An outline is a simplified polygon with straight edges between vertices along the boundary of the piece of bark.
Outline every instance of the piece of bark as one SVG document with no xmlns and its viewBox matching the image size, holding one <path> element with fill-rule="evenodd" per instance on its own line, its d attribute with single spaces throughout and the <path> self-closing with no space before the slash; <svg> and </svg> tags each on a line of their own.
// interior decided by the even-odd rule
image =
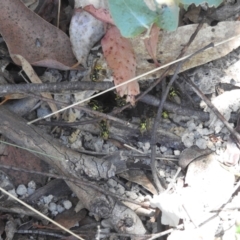
<svg viewBox="0 0 240 240">
<path fill-rule="evenodd" d="M 28 125 L 26 121 L 8 110 L 4 106 L 0 106 L 0 132 L 6 137 L 14 142 L 18 145 L 35 151 L 35 154 L 45 161 L 57 170 L 59 174 L 68 177 L 81 177 L 81 173 L 85 173 L 89 177 L 95 178 L 96 179 L 112 177 L 118 170 L 116 166 L 105 159 L 99 159 L 91 156 L 87 156 L 76 152 L 60 144 L 57 140 L 52 138 L 50 135 L 43 133 L 41 129 L 31 125 Z M 136 234 L 145 234 L 146 231 L 140 219 L 132 210 L 125 206 L 120 202 L 110 196 L 106 196 L 94 189 L 67 181 L 66 182 L 71 189 L 82 202 L 85 208 L 94 214 L 111 222 L 114 229 L 118 232 Z M 41 155 L 36 152 L 44 153 L 46 155 Z"/>
</svg>

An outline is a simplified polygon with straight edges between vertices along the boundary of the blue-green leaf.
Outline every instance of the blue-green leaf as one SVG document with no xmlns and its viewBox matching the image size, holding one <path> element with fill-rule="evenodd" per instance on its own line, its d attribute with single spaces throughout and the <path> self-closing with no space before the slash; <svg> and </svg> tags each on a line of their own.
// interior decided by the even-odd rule
<svg viewBox="0 0 240 240">
<path fill-rule="evenodd" d="M 179 13 L 179 9 L 178 4 L 181 3 L 186 7 L 192 4 L 198 5 L 206 2 L 210 6 L 218 7 L 223 0 L 150 0 L 108 0 L 110 12 L 114 22 L 120 31 L 123 37 L 132 37 L 136 36 L 140 34 L 144 31 L 150 28 L 153 23 L 155 23 L 162 29 L 170 31 L 174 31 L 178 27 Z"/>
<path fill-rule="evenodd" d="M 109 8 L 113 19 L 116 25 L 119 29 L 121 33 L 122 36 L 127 37 L 133 37 L 140 34 L 141 33 L 149 28 L 153 22 L 155 22 L 158 16 L 156 12 L 151 11 L 144 2 L 143 0 L 109 0 Z"/>
<path fill-rule="evenodd" d="M 179 14 L 179 7 L 175 2 L 174 0 L 172 1 L 166 1 L 166 4 L 160 4 L 156 3 L 156 7 L 158 15 L 158 21 L 155 23 L 162 29 L 166 29 L 164 30 L 172 31 L 176 30 L 178 26 Z"/>
</svg>

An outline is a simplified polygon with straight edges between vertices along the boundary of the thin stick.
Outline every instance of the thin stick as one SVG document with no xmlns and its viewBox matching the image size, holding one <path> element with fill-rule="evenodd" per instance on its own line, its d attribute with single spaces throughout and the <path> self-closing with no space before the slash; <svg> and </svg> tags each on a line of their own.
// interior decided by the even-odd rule
<svg viewBox="0 0 240 240">
<path fill-rule="evenodd" d="M 161 100 L 161 102 L 158 109 L 157 115 L 155 119 L 153 128 L 152 129 L 152 138 L 151 145 L 152 149 L 151 154 L 151 166 L 153 177 L 155 184 L 158 184 L 158 191 L 161 192 L 165 189 L 161 186 L 161 185 L 156 173 L 155 159 L 156 157 L 156 135 L 157 129 L 161 116 L 162 111 L 163 109 L 163 105 L 166 99 L 171 87 L 177 76 L 177 74 L 181 68 L 183 64 L 187 61 L 192 57 L 207 49 L 211 48 L 213 44 L 210 44 L 206 46 L 190 56 L 189 57 L 189 58 L 179 63 L 174 74 L 171 79 Z M 155 175 L 154 173 L 155 171 Z"/>
<path fill-rule="evenodd" d="M 1 187 L 0 186 L 0 190 L 5 194 L 12 198 L 18 202 L 22 205 L 34 212 L 43 218 L 49 221 L 61 229 L 67 232 L 78 239 L 83 240 L 85 240 L 79 236 L 63 226 L 56 222 L 50 218 L 46 216 L 32 207 L 16 197 L 8 192 L 4 189 Z"/>
<path fill-rule="evenodd" d="M 131 79 L 127 81 L 115 86 L 108 89 L 102 92 L 96 94 L 92 96 L 80 101 L 70 105 L 57 111 L 40 118 L 38 118 L 32 121 L 28 122 L 28 124 L 31 124 L 38 121 L 52 116 L 56 114 L 57 113 L 64 111 L 75 106 L 90 100 L 96 97 L 106 93 L 124 85 L 129 83 L 146 76 L 150 74 L 154 73 L 162 69 L 174 64 L 182 61 L 189 58 L 192 54 L 190 54 L 188 55 L 171 62 L 154 69 L 138 76 Z M 216 44 L 215 46 L 217 46 L 223 44 L 236 38 L 240 36 L 238 35 L 235 36 Z M 211 47 L 212 48 L 214 47 L 214 43 Z M 208 49 L 210 49 L 209 47 Z M 207 50 L 206 48 L 205 50 Z"/>
<path fill-rule="evenodd" d="M 212 44 L 211 44 L 206 47 L 205 47 L 193 54 L 183 61 L 179 62 L 173 76 L 172 77 L 163 95 L 162 96 L 161 102 L 159 104 L 157 113 L 152 130 L 151 147 L 151 168 L 154 182 L 157 188 L 159 193 L 163 192 L 165 190 L 163 186 L 161 184 L 157 174 L 156 165 L 156 135 L 159 123 L 161 119 L 161 115 L 163 110 L 163 106 L 166 100 L 171 87 L 177 76 L 177 75 L 181 68 L 184 63 L 192 57 L 208 48 L 212 46 Z M 198 26 L 190 38 L 187 45 L 184 47 L 180 55 L 180 56 L 185 53 L 187 49 L 194 39 L 201 28 L 203 24 L 199 24 Z"/>
</svg>

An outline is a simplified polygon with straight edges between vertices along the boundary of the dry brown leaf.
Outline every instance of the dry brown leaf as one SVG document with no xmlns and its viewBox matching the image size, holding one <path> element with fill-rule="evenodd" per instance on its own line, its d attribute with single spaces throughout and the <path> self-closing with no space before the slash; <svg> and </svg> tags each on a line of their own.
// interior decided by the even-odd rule
<svg viewBox="0 0 240 240">
<path fill-rule="evenodd" d="M 87 59 L 90 51 L 93 46 L 101 39 L 105 32 L 105 24 L 100 21 L 87 12 L 82 9 L 87 5 L 92 4 L 96 8 L 100 7 L 104 8 L 108 5 L 106 0 L 75 0 L 74 6 L 75 10 L 74 14 L 71 20 L 69 31 L 73 52 L 77 59 L 79 64 L 82 64 L 83 66 L 87 66 Z"/>
<path fill-rule="evenodd" d="M 79 63 L 86 67 L 87 65 L 87 61 L 88 55 L 91 49 L 97 41 L 99 41 L 104 34 L 104 24 L 100 21 L 93 17 L 92 15 L 85 11 L 81 9 L 77 9 L 72 17 L 70 26 L 69 30 L 70 38 L 72 46 L 72 50 L 77 59 Z"/>
<path fill-rule="evenodd" d="M 151 182 L 147 177 L 143 171 L 141 170 L 130 170 L 119 174 L 121 177 L 126 179 L 130 181 L 138 184 L 142 186 L 153 194 L 157 194 L 157 192 L 155 188 Z"/>
<path fill-rule="evenodd" d="M 115 26 L 111 26 L 108 30 L 101 42 L 104 55 L 108 64 L 108 65 L 113 72 L 114 81 L 115 85 L 120 84 L 134 77 L 136 72 L 136 61 L 134 51 L 131 42 L 126 38 L 122 37 L 119 30 Z M 128 95 L 126 101 L 134 105 L 135 101 L 135 97 L 139 92 L 139 86 L 137 81 L 135 81 L 119 87 L 118 86 L 117 91 L 120 96 Z"/>
<path fill-rule="evenodd" d="M 78 222 L 85 218 L 87 211 L 84 209 L 83 209 L 77 213 L 75 212 L 73 208 L 70 209 L 65 211 L 57 215 L 55 219 L 54 220 L 61 225 L 68 229 L 70 229 L 75 226 Z M 55 228 L 59 228 L 52 224 L 52 228 L 57 229 Z"/>
<path fill-rule="evenodd" d="M 84 7 L 84 10 L 88 12 L 101 21 L 114 25 L 115 25 L 113 20 L 109 12 L 109 10 L 102 8 L 96 9 L 98 8 L 96 8 L 92 5 L 86 5 L 88 6 Z"/>
<path fill-rule="evenodd" d="M 0 157 L 0 164 L 6 165 L 12 167 L 20 167 L 26 170 L 33 170 L 41 172 L 46 172 L 50 169 L 48 169 L 48 165 L 43 162 L 42 160 L 35 156 L 31 153 L 25 150 L 18 148 L 10 146 L 6 146 Z M 44 185 L 46 182 L 47 177 L 45 176 L 40 175 L 36 174 L 23 172 L 4 169 L 4 173 L 5 172 L 10 176 L 11 180 L 15 186 L 19 185 L 20 184 L 26 184 L 32 180 L 36 182 L 36 183 L 40 185 Z"/>
<path fill-rule="evenodd" d="M 160 32 L 158 45 L 157 60 L 161 62 L 161 65 L 167 64 L 175 60 L 180 53 L 184 45 L 188 43 L 190 37 L 193 33 L 198 25 L 197 24 L 187 25 L 188 26 L 179 27 L 176 31 L 172 32 Z M 192 44 L 190 45 L 186 55 L 193 53 L 212 42 L 217 43 L 227 40 L 229 38 L 237 36 L 240 34 L 240 22 L 221 22 L 214 26 L 210 26 L 205 24 L 199 32 Z M 222 57 L 226 55 L 233 50 L 240 46 L 240 36 L 230 41 L 201 53 L 192 58 L 183 65 L 181 72 L 194 67 L 199 66 L 206 63 Z M 155 68 L 155 65 L 148 62 L 148 54 L 144 46 L 143 41 L 138 37 L 131 40 L 136 55 L 137 67 L 137 76 L 151 70 Z M 165 69 L 159 71 L 154 73 L 147 76 L 147 78 L 154 78 L 158 77 L 162 74 Z M 173 74 L 174 70 L 169 73 Z"/>
<path fill-rule="evenodd" d="M 19 55 L 11 55 L 12 59 L 15 59 L 20 62 L 23 69 L 33 84 L 34 83 L 42 83 L 41 79 L 39 78 L 35 72 L 32 67 L 26 59 Z M 49 102 L 48 104 L 52 111 L 52 112 L 56 112 L 58 109 L 55 103 L 51 103 Z M 50 93 L 41 93 L 42 96 L 46 98 L 53 99 Z M 57 118 L 59 118 L 59 113 L 56 114 Z"/>
<path fill-rule="evenodd" d="M 6 0 L 0 2 L 0 32 L 8 47 L 10 54 L 18 54 L 24 57 L 31 64 L 37 66 L 42 66 L 66 70 L 70 69 L 76 62 L 76 60 L 72 52 L 70 41 L 67 35 L 63 32 L 44 20 L 26 7 L 20 0 Z M 14 59 L 16 64 L 20 64 L 19 60 Z"/>
<path fill-rule="evenodd" d="M 149 37 L 144 39 L 144 44 L 147 50 L 147 51 L 152 58 L 154 62 L 156 67 L 159 67 L 160 65 L 157 60 L 157 56 L 156 58 L 157 53 L 158 41 L 159 37 L 160 29 L 156 24 L 154 24 L 151 29 Z"/>
</svg>

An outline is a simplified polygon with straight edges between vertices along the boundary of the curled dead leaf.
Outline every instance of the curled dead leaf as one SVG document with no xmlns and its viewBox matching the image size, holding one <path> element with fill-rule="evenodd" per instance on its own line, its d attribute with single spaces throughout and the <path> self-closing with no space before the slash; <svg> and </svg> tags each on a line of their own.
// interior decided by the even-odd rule
<svg viewBox="0 0 240 240">
<path fill-rule="evenodd" d="M 134 52 L 133 47 L 129 39 L 122 37 L 119 30 L 114 25 L 107 30 L 107 32 L 101 41 L 103 52 L 109 67 L 112 69 L 113 73 L 114 81 L 115 85 L 118 85 L 134 77 L 136 73 L 136 60 Z M 128 95 L 126 101 L 134 105 L 135 101 L 135 96 L 139 94 L 139 86 L 137 81 L 135 81 L 119 87 L 118 86 L 117 91 L 120 96 Z"/>
<path fill-rule="evenodd" d="M 69 30 L 70 38 L 72 45 L 72 49 L 74 54 L 77 59 L 79 64 L 81 64 L 86 67 L 87 65 L 87 61 L 88 55 L 91 49 L 97 41 L 99 41 L 104 34 L 104 24 L 100 21 L 93 17 L 92 15 L 85 11 L 81 9 L 77 9 L 74 14 L 71 20 L 71 22 Z"/>
</svg>

